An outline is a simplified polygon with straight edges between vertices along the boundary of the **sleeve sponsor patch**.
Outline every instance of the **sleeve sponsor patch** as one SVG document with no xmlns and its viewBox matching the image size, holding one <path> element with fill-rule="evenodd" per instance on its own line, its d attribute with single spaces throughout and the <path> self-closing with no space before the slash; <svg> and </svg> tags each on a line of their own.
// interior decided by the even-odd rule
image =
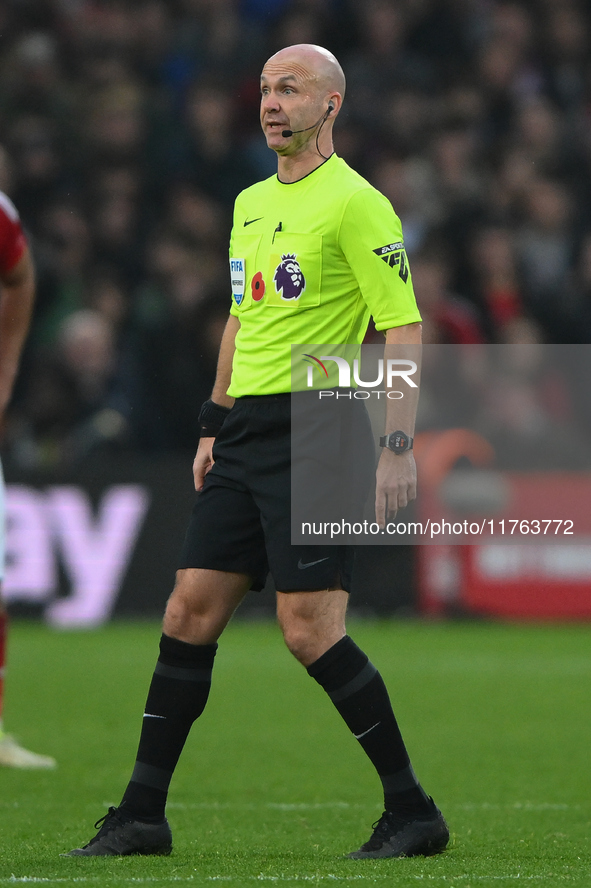
<svg viewBox="0 0 591 888">
<path fill-rule="evenodd" d="M 240 306 L 244 298 L 245 288 L 245 259 L 241 258 L 230 258 L 230 264 L 231 282 L 232 294 L 237 306 Z"/>
<path fill-rule="evenodd" d="M 391 268 L 398 267 L 399 271 L 399 276 L 405 284 L 408 279 L 409 273 L 405 250 L 402 242 L 396 242 L 373 250 L 373 252 L 383 260 Z"/>
</svg>

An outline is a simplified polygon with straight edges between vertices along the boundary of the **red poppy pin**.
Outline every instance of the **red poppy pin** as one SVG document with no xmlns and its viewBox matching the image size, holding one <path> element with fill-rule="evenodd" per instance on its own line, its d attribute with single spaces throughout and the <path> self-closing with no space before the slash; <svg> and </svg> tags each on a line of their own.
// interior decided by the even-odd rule
<svg viewBox="0 0 591 888">
<path fill-rule="evenodd" d="M 261 272 L 257 272 L 253 278 L 251 283 L 252 293 L 252 297 L 254 301 L 261 301 L 264 295 L 265 291 L 265 283 Z"/>
</svg>

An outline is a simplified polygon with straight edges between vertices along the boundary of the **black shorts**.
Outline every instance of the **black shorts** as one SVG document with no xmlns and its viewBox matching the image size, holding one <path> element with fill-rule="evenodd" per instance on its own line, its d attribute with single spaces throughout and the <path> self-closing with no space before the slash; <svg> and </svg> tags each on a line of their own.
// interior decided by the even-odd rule
<svg viewBox="0 0 591 888">
<path fill-rule="evenodd" d="M 261 590 L 270 571 L 277 590 L 285 592 L 340 588 L 350 592 L 355 548 L 344 545 L 291 545 L 291 394 L 238 398 L 215 441 L 213 452 L 215 463 L 205 480 L 203 490 L 199 493 L 191 516 L 180 559 L 179 568 L 200 568 L 242 573 L 252 577 L 252 589 Z"/>
</svg>

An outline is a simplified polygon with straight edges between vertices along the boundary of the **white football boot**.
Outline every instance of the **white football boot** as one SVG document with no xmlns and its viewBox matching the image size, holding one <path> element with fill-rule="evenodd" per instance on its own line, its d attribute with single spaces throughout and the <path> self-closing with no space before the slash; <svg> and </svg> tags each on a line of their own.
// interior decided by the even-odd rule
<svg viewBox="0 0 591 888">
<path fill-rule="evenodd" d="M 31 752 L 20 745 L 11 735 L 7 734 L 0 730 L 0 766 L 24 769 L 50 769 L 55 768 L 57 763 L 52 757 Z"/>
</svg>

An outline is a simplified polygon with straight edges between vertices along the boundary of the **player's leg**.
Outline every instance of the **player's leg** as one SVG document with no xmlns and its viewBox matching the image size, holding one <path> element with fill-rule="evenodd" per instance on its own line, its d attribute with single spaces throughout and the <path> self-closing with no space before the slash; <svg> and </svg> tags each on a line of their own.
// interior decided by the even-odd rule
<svg viewBox="0 0 591 888">
<path fill-rule="evenodd" d="M 388 694 L 380 674 L 367 657 L 346 633 L 344 621 L 348 594 L 341 590 L 278 593 L 278 617 L 288 648 L 307 669 L 309 674 L 322 686 L 376 768 L 384 789 L 386 808 L 404 813 L 420 813 L 430 809 L 428 798 L 420 786 L 412 770 L 407 752 L 392 710 Z"/>
<path fill-rule="evenodd" d="M 169 853 L 172 847 L 170 832 L 165 816 L 165 807 L 170 780 L 190 729 L 205 707 L 209 693 L 217 640 L 248 589 L 262 587 L 267 570 L 264 542 L 257 509 L 246 491 L 216 482 L 214 465 L 196 502 L 184 543 L 176 585 L 167 605 L 160 644 L 160 653 L 148 694 L 136 762 L 120 806 L 110 810 L 97 836 L 86 846 L 69 853 L 78 856 Z"/>
<path fill-rule="evenodd" d="M 176 585 L 168 603 L 164 617 L 159 656 L 148 693 L 135 765 L 120 805 L 110 809 L 99 832 L 85 847 L 70 852 L 70 856 L 110 856 L 134 854 L 168 854 L 172 848 L 172 837 L 165 816 L 165 808 L 170 781 L 191 727 L 204 710 L 208 698 L 217 641 L 238 605 L 251 585 L 251 577 L 243 574 L 204 569 L 184 569 L 178 571 Z"/>
<path fill-rule="evenodd" d="M 5 733 L 3 726 L 3 716 L 4 678 L 5 674 L 8 627 L 8 614 L 3 604 L 0 585 L 0 766 L 24 769 L 50 769 L 56 766 L 55 760 L 49 756 L 41 755 L 34 753 L 20 745 L 12 735 Z"/>
<path fill-rule="evenodd" d="M 12 767 L 22 769 L 42 769 L 53 768 L 57 765 L 53 758 L 31 752 L 23 747 L 10 735 L 5 733 L 3 727 L 3 714 L 4 682 L 6 663 L 6 656 L 8 629 L 8 615 L 2 597 L 2 584 L 5 560 L 5 489 L 1 463 L 0 464 L 0 766 Z"/>
<path fill-rule="evenodd" d="M 387 857 L 434 853 L 443 849 L 447 843 L 449 835 L 445 821 L 431 799 L 423 790 L 414 772 L 392 708 L 387 690 L 379 672 L 346 633 L 345 620 L 348 593 L 336 590 L 277 593 L 278 617 L 288 648 L 307 669 L 308 673 L 322 686 L 375 767 L 383 786 L 385 811 L 371 839 L 352 857 Z"/>
<path fill-rule="evenodd" d="M 277 591 L 277 613 L 287 646 L 326 692 L 375 767 L 383 785 L 386 811 L 374 836 L 356 855 L 363 856 L 399 856 L 441 850 L 448 840 L 447 827 L 435 805 L 422 789 L 414 773 L 382 677 L 345 631 L 345 616 L 355 553 L 351 546 L 307 546 L 291 544 L 292 519 L 292 491 L 300 485 L 306 487 L 302 463 L 291 465 L 293 414 L 283 441 L 277 438 L 275 471 L 261 473 L 256 479 L 255 496 L 259 504 L 269 566 Z M 346 471 L 331 475 L 332 483 L 343 487 L 349 497 L 350 491 Z M 348 441 L 347 426 L 338 425 L 348 417 L 340 413 L 330 417 Z M 369 426 L 363 424 L 360 447 L 373 455 L 373 444 L 366 447 Z M 353 509 L 363 500 L 364 474 L 352 503 Z M 304 437 L 309 424 L 308 412 L 299 417 Z M 305 500 L 312 499 L 314 491 L 307 485 Z M 315 413 L 315 418 L 324 429 L 323 416 Z M 339 450 L 333 446 L 320 449 L 330 453 Z M 324 458 L 320 452 L 318 462 L 322 468 Z M 301 456 L 303 449 L 298 446 L 297 453 Z"/>
<path fill-rule="evenodd" d="M 8 625 L 8 615 L 3 603 L 2 597 L 0 593 L 0 739 L 2 735 L 3 723 L 4 680 L 6 661 L 6 649 Z"/>
<path fill-rule="evenodd" d="M 277 592 L 277 616 L 287 648 L 307 669 L 346 635 L 345 617 L 348 603 L 348 593 L 340 589 L 327 589 L 319 591 L 289 592 Z"/>
<path fill-rule="evenodd" d="M 191 726 L 204 710 L 211 686 L 211 678 L 218 639 L 239 604 L 251 585 L 251 576 L 201 569 L 185 569 L 178 572 L 175 588 L 169 600 L 164 617 L 159 657 L 148 694 L 135 767 L 121 804 L 132 816 L 147 822 L 163 821 L 169 784 Z"/>
</svg>

